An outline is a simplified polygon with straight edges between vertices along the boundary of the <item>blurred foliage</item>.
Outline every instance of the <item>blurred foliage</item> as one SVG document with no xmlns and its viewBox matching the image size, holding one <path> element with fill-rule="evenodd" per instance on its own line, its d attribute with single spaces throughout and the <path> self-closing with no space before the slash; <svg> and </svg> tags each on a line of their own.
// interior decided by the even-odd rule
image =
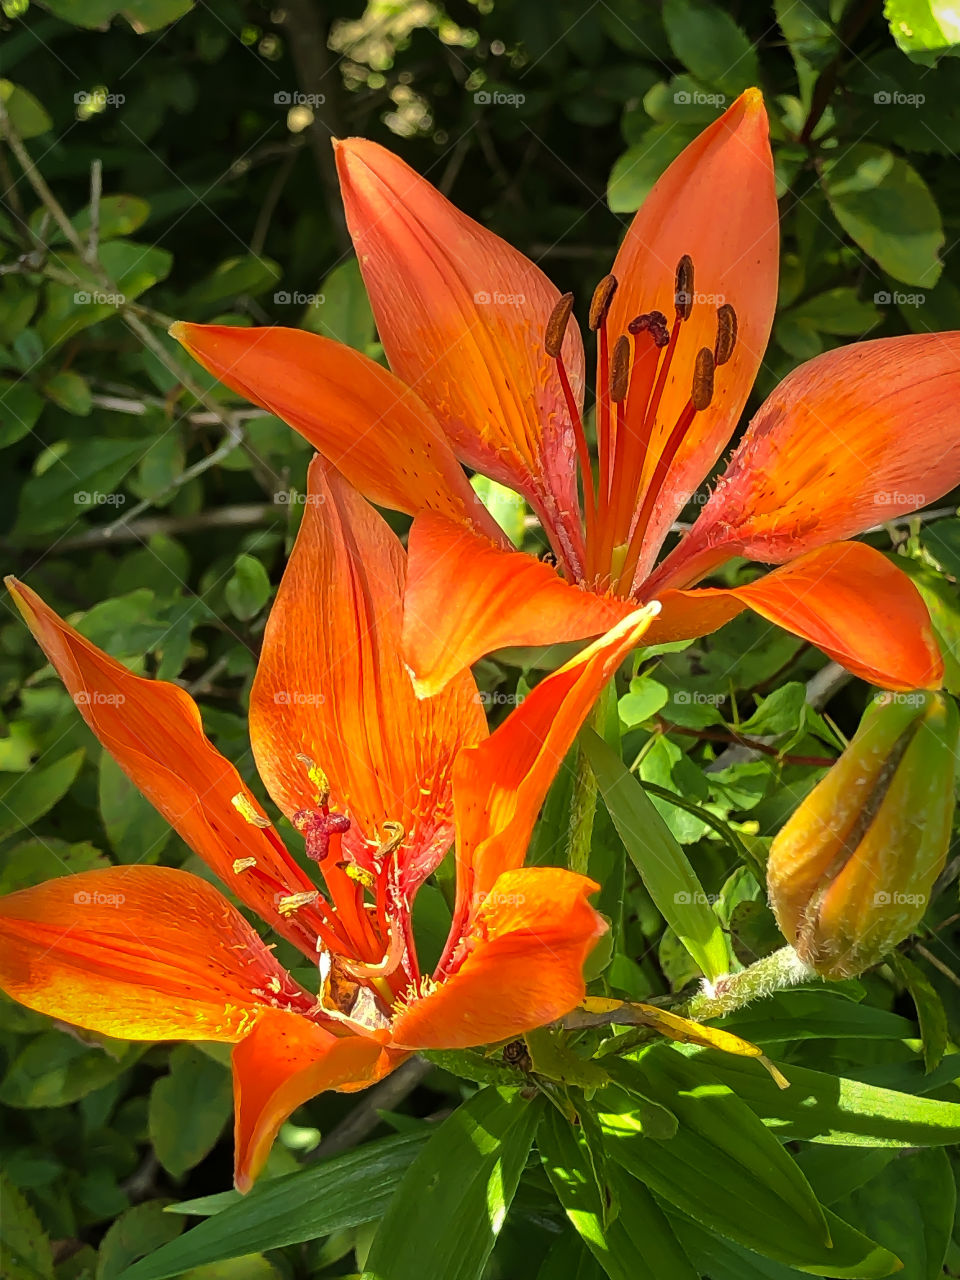
<svg viewBox="0 0 960 1280">
<path fill-rule="evenodd" d="M 308 447 L 279 421 L 233 399 L 187 360 L 164 332 L 171 318 L 302 325 L 378 355 L 377 339 L 339 207 L 329 137 L 359 133 L 390 145 L 473 215 L 518 245 L 582 301 L 606 269 L 630 216 L 670 159 L 746 85 L 761 85 L 771 114 L 782 220 L 781 308 L 752 407 L 795 364 L 848 339 L 956 327 L 960 313 L 960 112 L 957 10 L 930 0 L 663 0 L 340 3 L 311 0 L 2 0 L 0 96 L 9 124 L 0 147 L 0 535 L 4 561 L 93 639 L 137 670 L 182 682 L 199 700 L 209 734 L 257 789 L 243 718 L 263 625 L 301 511 Z M 494 1062 L 447 1062 L 381 1116 L 373 1143 L 258 1190 L 234 1211 L 230 1180 L 229 1071 L 220 1048 L 127 1045 L 67 1029 L 8 1002 L 0 1003 L 0 1267 L 5 1280 L 114 1280 L 138 1257 L 164 1247 L 150 1275 L 239 1280 L 366 1274 L 591 1279 L 602 1274 L 786 1279 L 805 1273 L 886 1276 L 897 1253 L 907 1280 L 960 1274 L 952 1153 L 960 1128 L 928 1101 L 960 1102 L 955 863 L 949 863 L 922 931 L 895 961 L 854 982 L 792 991 L 727 1020 L 805 1081 L 781 1096 L 742 1060 L 653 1046 L 618 1066 L 577 1135 L 544 1100 L 469 1083 L 498 1077 Z M 744 964 L 782 944 L 761 886 L 768 840 L 852 733 L 870 691 L 751 614 L 703 641 L 640 654 L 606 728 L 664 824 L 659 836 L 704 900 L 703 955 L 717 943 Z M 0 887 L 4 892 L 78 870 L 141 860 L 203 869 L 95 744 L 9 605 L 0 625 Z M 616 945 L 600 961 L 606 993 L 637 999 L 665 996 L 697 978 L 698 968 L 636 872 L 601 805 L 591 857 Z M 960 521 L 952 501 L 868 535 L 911 573 L 930 605 L 954 692 L 960 692 Z M 272 1155 L 268 1175 L 291 1174 L 363 1099 L 327 1095 L 302 1108 Z M 493 712 L 538 671 L 536 654 L 478 668 Z M 569 777 L 562 775 L 546 805 L 531 859 L 553 861 L 565 830 Z M 834 1074 L 900 1093 L 827 1099 Z M 835 1251 L 812 1245 L 807 1222 L 830 1222 Z M 820 1131 L 804 1128 L 803 1097 L 820 1097 Z M 209 1220 L 178 1241 L 189 1214 Z M 671 1138 L 655 1128 L 676 1109 Z"/>
</svg>

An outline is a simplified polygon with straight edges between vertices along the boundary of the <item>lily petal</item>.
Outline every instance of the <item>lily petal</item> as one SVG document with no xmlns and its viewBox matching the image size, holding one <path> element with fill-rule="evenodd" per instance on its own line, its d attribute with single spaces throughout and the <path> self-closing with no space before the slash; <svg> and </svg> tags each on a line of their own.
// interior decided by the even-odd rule
<svg viewBox="0 0 960 1280">
<path fill-rule="evenodd" d="M 518 645 L 543 645 L 583 639 L 602 633 L 637 609 L 635 601 L 596 594 L 564 581 L 552 566 L 524 553 L 495 546 L 489 540 L 442 517 L 426 513 L 415 519 L 408 538 L 409 558 L 403 622 L 403 653 L 421 696 L 440 690 L 455 674 L 497 648 Z"/>
<path fill-rule="evenodd" d="M 277 885 L 284 893 L 309 892 L 315 887 L 300 866 L 258 827 L 247 823 L 231 802 L 242 794 L 256 814 L 264 816 L 235 767 L 214 748 L 203 732 L 199 709 L 185 690 L 171 683 L 137 676 L 70 627 L 28 587 L 8 577 L 7 586 L 32 633 L 64 683 L 91 730 L 124 771 L 181 837 L 246 904 L 313 959 L 316 941 L 293 916 L 286 920 L 276 909 Z M 255 873 L 234 874 L 235 860 L 256 858 Z"/>
<path fill-rule="evenodd" d="M 165 867 L 130 866 L 72 874 L 0 898 L 0 987 L 22 1004 L 63 1021 L 120 1039 L 235 1041 L 241 1038 L 273 1000 L 306 1010 L 315 1002 L 276 961 L 272 952 L 214 886 L 189 873 Z"/>
<path fill-rule="evenodd" d="M 924 602 L 910 579 L 880 552 L 862 543 L 842 542 L 822 547 L 744 586 L 730 589 L 700 588 L 687 591 L 666 590 L 658 596 L 663 610 L 646 638 L 650 644 L 703 635 L 713 631 L 747 607 L 786 630 L 808 640 L 854 674 L 880 687 L 896 690 L 941 686 L 944 668 Z"/>
<path fill-rule="evenodd" d="M 321 1092 L 368 1086 L 397 1066 L 404 1055 L 388 1054 L 381 1045 L 386 1033 L 379 1033 L 368 1038 L 353 1034 L 339 1035 L 294 1013 L 270 1009 L 261 1016 L 253 1030 L 238 1043 L 233 1052 L 235 1116 L 235 1184 L 242 1193 L 249 1189 L 262 1168 L 281 1126 L 297 1108 Z"/>
<path fill-rule="evenodd" d="M 406 834 L 403 863 L 406 888 L 420 884 L 452 844 L 452 763 L 460 746 L 476 744 L 487 735 L 485 718 L 472 677 L 466 671 L 435 697 L 418 701 L 399 649 L 406 558 L 400 543 L 381 516 L 320 457 L 311 463 L 303 522 L 268 622 L 261 658 L 250 701 L 250 738 L 261 775 L 277 804 L 286 815 L 315 807 L 315 788 L 297 754 L 309 755 L 327 775 L 336 807 L 347 813 L 353 824 L 344 840 L 362 864 L 386 822 L 400 822 Z"/>
<path fill-rule="evenodd" d="M 373 142 L 355 138 L 337 144 L 337 161 L 347 220 L 390 367 L 428 403 L 463 462 L 524 494 L 550 532 L 577 508 L 574 446 L 563 395 L 554 364 L 544 351 L 544 332 L 560 293 L 528 258 L 460 211 L 398 157 Z M 571 321 L 561 350 L 575 396 L 582 402 L 583 350 L 578 328 Z"/>
<path fill-rule="evenodd" d="M 640 576 L 644 575 L 672 522 L 729 442 L 753 385 L 769 338 L 777 296 L 779 240 L 777 203 L 767 118 L 760 91 L 749 88 L 681 153 L 657 182 L 633 220 L 612 268 L 619 283 L 607 321 L 612 341 L 637 314 L 659 309 L 673 323 L 676 268 L 684 254 L 693 261 L 695 299 L 690 317 L 682 324 L 678 348 L 661 402 L 643 475 L 646 484 L 672 428 L 690 398 L 694 361 L 699 348 L 715 349 L 718 305 L 733 305 L 739 325 L 732 358 L 716 370 L 713 398 L 708 408 L 698 412 L 667 475 L 645 541 Z"/>
<path fill-rule="evenodd" d="M 434 417 L 420 397 L 390 372 L 355 349 L 307 331 L 278 327 L 257 328 L 176 323 L 169 332 L 220 382 L 289 423 L 373 502 L 410 514 L 432 508 L 459 520 L 475 523 L 493 537 L 503 537 L 470 485 Z"/>
<path fill-rule="evenodd" d="M 392 1042 L 413 1049 L 460 1049 L 510 1039 L 565 1015 L 581 1001 L 585 993 L 583 963 L 608 926 L 586 899 L 600 887 L 587 878 L 559 868 L 541 867 L 509 871 L 499 876 L 474 917 L 474 926 L 465 944 L 463 962 L 425 997 L 414 1001 L 394 1018 Z"/>
<path fill-rule="evenodd" d="M 557 671 L 544 678 L 483 744 L 461 750 L 454 767 L 454 798 L 458 839 L 457 862 L 457 905 L 450 941 L 458 939 L 470 914 L 492 888 L 499 875 L 521 866 L 539 809 L 575 737 L 602 690 L 629 652 L 640 642 L 660 608 L 653 604 L 634 612 Z"/>
<path fill-rule="evenodd" d="M 794 370 L 769 397 L 751 422 L 722 479 L 692 529 L 662 566 L 664 573 L 680 576 L 707 551 L 718 548 L 769 563 L 782 563 L 817 546 L 852 536 L 881 522 L 927 505 L 960 484 L 960 439 L 955 408 L 960 397 L 960 331 L 889 338 L 854 344 L 825 353 Z"/>
</svg>

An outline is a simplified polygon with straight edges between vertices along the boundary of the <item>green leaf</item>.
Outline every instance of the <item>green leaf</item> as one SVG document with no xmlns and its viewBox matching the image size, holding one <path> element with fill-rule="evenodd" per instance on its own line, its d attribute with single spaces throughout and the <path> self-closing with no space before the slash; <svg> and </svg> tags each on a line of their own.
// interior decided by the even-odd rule
<svg viewBox="0 0 960 1280">
<path fill-rule="evenodd" d="M 165 1206 L 170 1202 L 163 1200 L 153 1200 L 141 1203 L 121 1214 L 107 1232 L 100 1246 L 96 1280 L 115 1280 L 130 1263 L 176 1238 L 184 1226 L 179 1219 L 164 1212 Z"/>
<path fill-rule="evenodd" d="M 198 1049 L 189 1045 L 181 1045 L 171 1052 L 169 1074 L 155 1082 L 150 1094 L 148 1114 L 149 1132 L 157 1157 L 168 1172 L 177 1178 L 196 1165 L 211 1151 L 230 1116 L 233 1104 L 230 1071 Z"/>
<path fill-rule="evenodd" d="M 676 1136 L 660 1143 L 626 1131 L 620 1123 L 606 1126 L 601 1108 L 600 1121 L 605 1127 L 609 1154 L 659 1196 L 708 1227 L 764 1255 L 795 1266 L 828 1266 L 830 1259 L 829 1234 L 823 1210 L 799 1168 L 748 1106 L 699 1062 L 690 1060 L 669 1047 L 643 1053 L 639 1061 L 623 1062 L 613 1071 L 622 1087 L 636 1086 L 643 1095 L 673 1111 L 680 1123 Z"/>
<path fill-rule="evenodd" d="M 471 477 L 470 483 L 489 512 L 516 546 L 522 545 L 525 530 L 526 504 L 522 496 L 496 481 L 478 473 Z"/>
<path fill-rule="evenodd" d="M 71 524 L 79 517 L 95 511 L 119 518 L 126 503 L 126 495 L 117 488 L 125 476 L 146 450 L 143 440 L 94 438 L 72 442 L 47 466 L 28 479 L 22 487 L 16 532 L 25 535 L 45 534 Z"/>
<path fill-rule="evenodd" d="M 831 208 L 839 223 L 852 239 L 892 277 L 907 284 L 934 286 L 942 271 L 939 253 L 945 239 L 940 212 L 928 187 L 911 165 L 885 148 L 869 143 L 856 143 L 824 165 L 822 181 Z"/>
<path fill-rule="evenodd" d="M 242 553 L 236 560 L 233 573 L 225 586 L 225 596 L 228 606 L 236 617 L 245 621 L 250 619 L 258 614 L 270 598 L 271 590 L 269 575 L 261 562 L 253 556 Z"/>
<path fill-rule="evenodd" d="M 541 1100 L 527 1101 L 518 1090 L 487 1088 L 456 1109 L 431 1138 L 407 1172 L 378 1229 L 364 1271 L 364 1280 L 423 1280 L 425 1256 L 429 1256 L 431 1271 L 445 1280 L 478 1280 L 495 1244 L 520 1179 L 542 1113 Z"/>
<path fill-rule="evenodd" d="M 0 893 L 31 887 L 53 878 L 93 869 L 104 869 L 112 865 L 103 853 L 88 842 L 71 844 L 59 839 L 45 837 L 20 843 L 5 853 L 0 868 Z"/>
<path fill-rule="evenodd" d="M 302 320 L 303 327 L 364 352 L 376 337 L 374 319 L 357 260 L 350 258 L 333 269 L 324 280 L 319 294 L 311 303 Z"/>
<path fill-rule="evenodd" d="M 901 1040 L 915 1035 L 915 1026 L 910 1020 L 884 1010 L 863 1004 L 854 1005 L 830 989 L 782 991 L 726 1017 L 720 1025 L 741 1037 L 760 1043 L 783 1041 L 796 1042 L 809 1039 L 856 1037 L 860 1039 Z"/>
<path fill-rule="evenodd" d="M 936 1280 L 943 1275 L 944 1262 L 953 1227 L 957 1195 L 950 1159 L 943 1149 L 927 1149 L 892 1161 L 878 1174 L 836 1205 L 836 1211 L 897 1254 L 903 1263 L 902 1280 Z"/>
<path fill-rule="evenodd" d="M 734 96 L 757 82 L 759 75 L 756 51 L 750 40 L 730 15 L 721 8 L 699 3 L 695 0 L 666 0 L 663 9 L 663 19 L 670 45 L 680 62 L 699 80 L 708 85 L 714 85 Z"/>
<path fill-rule="evenodd" d="M 626 728 L 632 728 L 642 724 L 648 720 L 666 705 L 670 696 L 667 687 L 648 676 L 634 677 L 631 682 L 630 691 L 618 700 L 618 710 L 620 719 Z"/>
<path fill-rule="evenodd" d="M 231 302 L 239 296 L 260 294 L 275 285 L 281 276 L 281 270 L 277 263 L 265 258 L 249 255 L 226 260 L 218 264 L 211 274 L 188 291 L 180 300 L 181 314 L 194 314 L 200 310 L 208 310 L 226 301 Z"/>
<path fill-rule="evenodd" d="M 684 851 L 670 833 L 638 781 L 630 774 L 617 755 L 594 733 L 586 730 L 581 736 L 584 751 L 596 775 L 600 791 L 618 832 L 652 899 L 704 974 L 712 980 L 727 971 L 729 964 L 727 946 L 720 924 Z"/>
<path fill-rule="evenodd" d="M 24 88 L 5 79 L 0 79 L 0 97 L 5 107 L 12 126 L 22 139 L 30 139 L 46 132 L 53 127 L 53 122 L 48 112 L 34 95 Z"/>
<path fill-rule="evenodd" d="M 920 1025 L 925 1067 L 928 1072 L 935 1070 L 942 1060 L 947 1048 L 949 1037 L 947 1017 L 941 998 L 920 967 L 902 953 L 894 952 L 888 962 L 913 999 Z"/>
<path fill-rule="evenodd" d="M 147 1045 L 91 1038 L 91 1044 L 58 1031 L 49 1031 L 32 1039 L 10 1066 L 0 1085 L 0 1101 L 10 1106 L 26 1109 L 61 1106 L 75 1101 L 108 1084 L 146 1052 Z"/>
<path fill-rule="evenodd" d="M 137 230 L 146 220 L 150 212 L 150 204 L 145 200 L 136 196 L 125 194 L 102 197 L 99 207 L 98 238 L 101 244 L 110 239 L 127 236 Z M 80 236 L 87 237 L 91 226 L 91 211 L 88 206 L 72 222 Z"/>
<path fill-rule="evenodd" d="M 71 371 L 61 371 L 46 381 L 42 389 L 45 395 L 64 410 L 76 416 L 88 416 L 92 408 L 92 394 L 88 383 L 83 377 Z"/>
<path fill-rule="evenodd" d="M 884 12 L 889 24 L 891 33 L 899 48 L 916 62 L 929 66 L 935 65 L 939 57 L 944 55 L 957 56 L 960 52 L 960 17 L 954 4 L 947 0 L 886 0 Z"/>
<path fill-rule="evenodd" d="M 121 1280 L 170 1280 L 192 1267 L 299 1243 L 380 1218 L 417 1153 L 424 1149 L 429 1135 L 424 1133 L 387 1138 L 297 1172 L 257 1184 L 247 1196 L 229 1193 L 225 1207 L 178 1239 L 127 1270 Z M 170 1207 L 172 1212 L 195 1212 L 196 1201 Z"/>
<path fill-rule="evenodd" d="M 618 1217 L 605 1228 L 585 1146 L 560 1114 L 551 1109 L 538 1132 L 538 1144 L 544 1168 L 566 1214 L 584 1242 L 601 1264 L 609 1280 L 633 1280 L 639 1274 L 678 1280 L 697 1280 L 697 1276 L 665 1216 L 644 1186 L 615 1165 L 609 1166 L 607 1173 L 620 1206 Z"/>
<path fill-rule="evenodd" d="M 33 428 L 44 406 L 44 399 L 30 386 L 24 382 L 13 382 L 7 379 L 0 379 L 0 447 L 7 447 L 27 435 Z"/>
<path fill-rule="evenodd" d="M 85 755 L 85 750 L 79 749 L 46 766 L 34 765 L 26 773 L 0 776 L 0 840 L 20 830 L 27 830 L 62 798 L 75 780 Z"/>
<path fill-rule="evenodd" d="M 169 824 L 127 776 L 109 753 L 104 751 L 100 758 L 98 797 L 101 817 L 111 846 L 118 859 L 129 864 L 157 862 L 173 833 Z"/>
<path fill-rule="evenodd" d="M 615 162 L 608 181 L 607 198 L 610 209 L 616 213 L 632 213 L 638 209 L 658 179 L 699 131 L 696 125 L 682 125 L 666 123 L 655 126 L 644 134 L 641 140 L 630 147 Z"/>
<path fill-rule="evenodd" d="M 174 22 L 193 8 L 193 0 L 44 0 L 44 7 L 59 17 L 78 26 L 91 29 L 105 28 L 116 14 L 121 14 L 137 34 L 155 30 Z"/>
<path fill-rule="evenodd" d="M 51 1245 L 29 1203 L 1 1170 L 0 1173 L 0 1261 L 2 1265 L 4 1280 L 52 1280 L 54 1274 Z"/>
<path fill-rule="evenodd" d="M 726 1056 L 721 1059 L 710 1050 L 704 1055 L 712 1073 L 736 1092 L 784 1141 L 804 1140 L 819 1143 L 852 1146 L 905 1148 L 946 1145 L 960 1141 L 960 1104 L 921 1097 L 790 1064 L 783 1068 L 791 1086 L 781 1091 L 762 1068 L 756 1064 Z"/>
</svg>

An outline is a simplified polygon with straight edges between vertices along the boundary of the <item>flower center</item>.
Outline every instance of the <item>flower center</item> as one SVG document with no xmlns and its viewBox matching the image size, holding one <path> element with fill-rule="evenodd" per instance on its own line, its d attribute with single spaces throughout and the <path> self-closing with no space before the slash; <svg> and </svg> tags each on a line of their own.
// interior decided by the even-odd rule
<svg viewBox="0 0 960 1280">
<path fill-rule="evenodd" d="M 544 339 L 545 352 L 554 359 L 575 438 L 582 495 L 582 509 L 586 562 L 577 576 L 584 583 L 625 596 L 631 593 L 644 542 L 660 491 L 694 420 L 712 402 L 716 369 L 731 359 L 737 340 L 737 314 L 729 303 L 718 307 L 714 348 L 701 347 L 693 357 L 690 397 L 670 430 L 655 433 L 661 402 L 685 325 L 694 307 L 694 268 L 690 256 L 684 255 L 676 268 L 672 325 L 660 311 L 637 315 L 610 348 L 607 317 L 618 284 L 614 275 L 605 276 L 596 288 L 590 307 L 589 328 L 597 334 L 596 430 L 598 460 L 595 474 L 582 420 L 562 356 L 562 344 L 573 306 L 572 293 L 559 298 L 547 326 Z"/>
</svg>

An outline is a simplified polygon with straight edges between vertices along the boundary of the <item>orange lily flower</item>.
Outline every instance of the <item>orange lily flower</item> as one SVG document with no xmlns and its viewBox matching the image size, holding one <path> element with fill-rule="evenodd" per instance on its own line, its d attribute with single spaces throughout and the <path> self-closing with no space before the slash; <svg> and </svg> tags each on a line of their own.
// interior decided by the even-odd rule
<svg viewBox="0 0 960 1280">
<path fill-rule="evenodd" d="M 596 475 L 583 428 L 583 348 L 571 304 L 530 260 L 458 210 L 398 158 L 372 142 L 350 139 L 336 147 L 347 218 L 392 374 L 329 339 L 294 330 L 176 324 L 171 332 L 220 380 L 289 421 L 375 500 L 414 514 L 404 629 L 405 654 L 422 693 L 436 692 L 456 673 L 495 647 L 574 640 L 599 633 L 642 601 L 658 598 L 663 610 L 647 636 L 650 643 L 706 635 L 747 607 L 804 638 L 868 681 L 896 689 L 938 685 L 943 669 L 925 606 L 911 582 L 880 551 L 844 539 L 935 499 L 960 482 L 960 438 L 953 409 L 960 390 L 960 332 L 868 341 L 827 353 L 793 372 L 764 403 L 693 527 L 658 565 L 671 525 L 730 441 L 756 377 L 771 329 L 777 292 L 778 218 L 767 119 L 760 91 L 748 90 L 670 165 L 638 212 L 589 309 L 598 349 Z M 457 459 L 522 494 L 540 518 L 558 568 L 517 552 L 478 514 L 452 465 Z M 693 589 L 705 576 L 738 555 L 781 567 L 741 587 Z M 443 627 L 436 625 L 436 601 L 444 601 Z"/>
<path fill-rule="evenodd" d="M 562 868 L 522 866 L 529 837 L 548 786 L 602 686 L 642 635 L 655 609 L 640 610 L 539 685 L 489 737 L 474 679 L 465 672 L 435 698 L 417 699 L 399 653 L 405 552 L 382 518 L 320 458 L 313 462 L 303 523 L 268 624 L 249 708 L 253 755 L 273 801 L 303 837 L 308 863 L 317 863 L 325 893 L 289 851 L 238 773 L 204 736 L 198 707 L 181 687 L 135 675 L 68 626 L 27 586 L 8 580 L 21 612 L 97 738 L 188 844 L 238 897 L 320 969 L 318 994 L 300 985 L 219 889 L 185 870 L 133 865 L 72 875 L 0 898 L 0 987 L 27 1006 L 99 1033 L 126 1039 L 233 1042 L 237 1186 L 246 1190 L 261 1167 L 280 1126 L 296 1107 L 324 1089 L 359 1089 L 388 1073 L 410 1050 L 464 1047 L 510 1039 L 567 1013 L 584 997 L 583 962 L 606 926 L 588 900 L 597 884 Z M 457 902 L 445 953 L 432 975 L 420 972 L 410 921 L 413 896 L 456 838 Z"/>
</svg>

